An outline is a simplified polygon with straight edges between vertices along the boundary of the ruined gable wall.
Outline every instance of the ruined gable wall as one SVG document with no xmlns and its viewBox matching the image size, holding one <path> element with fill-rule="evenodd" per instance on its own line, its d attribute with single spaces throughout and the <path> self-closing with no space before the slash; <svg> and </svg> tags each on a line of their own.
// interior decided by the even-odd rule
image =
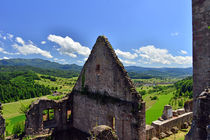
<svg viewBox="0 0 210 140">
<path fill-rule="evenodd" d="M 106 125 L 112 127 L 113 117 L 115 117 L 115 128 L 118 136 L 120 140 L 145 140 L 145 123 L 144 112 L 145 108 L 142 104 L 142 108 L 140 113 L 139 111 L 140 116 L 134 115 L 133 113 L 135 110 L 131 104 L 123 102 L 107 103 L 103 104 L 96 100 L 89 98 L 85 95 L 76 94 L 74 95 L 73 106 L 73 127 L 78 129 L 84 132 L 89 133 L 92 128 L 98 125 Z"/>
<path fill-rule="evenodd" d="M 96 93 L 96 92 L 119 98 L 122 100 L 132 101 L 132 91 L 135 95 L 136 91 L 129 78 L 128 77 L 127 73 L 111 47 L 111 46 L 106 38 L 102 36 L 100 36 L 97 40 L 89 57 L 82 70 L 79 78 L 74 88 L 74 90 L 82 91 L 82 86 L 86 86 L 88 87 L 88 91 Z M 135 101 L 139 99 L 135 97 Z"/>
</svg>

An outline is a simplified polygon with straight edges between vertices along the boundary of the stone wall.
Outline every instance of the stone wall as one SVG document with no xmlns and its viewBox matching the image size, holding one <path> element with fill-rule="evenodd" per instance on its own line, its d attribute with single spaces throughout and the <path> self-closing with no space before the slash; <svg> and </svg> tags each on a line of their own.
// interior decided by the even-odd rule
<svg viewBox="0 0 210 140">
<path fill-rule="evenodd" d="M 156 137 L 161 139 L 169 136 L 173 134 L 173 133 L 177 133 L 178 130 L 182 129 L 186 129 L 191 124 L 193 113 L 188 111 L 188 110 L 183 109 L 173 110 L 172 111 L 172 107 L 170 105 L 166 105 L 164 108 L 163 114 L 164 118 L 160 117 L 159 120 L 154 121 L 153 120 L 152 125 L 147 125 L 146 128 L 146 138 L 147 140 L 151 140 L 152 138 Z M 187 103 L 188 105 L 188 102 Z"/>
<path fill-rule="evenodd" d="M 194 140 L 192 139 L 201 140 L 207 139 L 207 133 L 206 128 L 209 124 L 210 126 L 210 89 L 206 89 L 205 91 L 200 94 L 196 100 L 195 104 L 197 105 L 197 109 L 195 110 L 194 111 L 193 121 L 192 124 L 192 128 L 188 134 L 186 135 L 186 139 L 189 140 Z"/>
<path fill-rule="evenodd" d="M 5 128 L 5 120 L 2 115 L 2 106 L 0 101 L 0 140 L 3 140 L 4 136 Z"/>
<path fill-rule="evenodd" d="M 192 112 L 188 112 L 178 116 L 179 117 L 174 117 L 170 119 L 162 121 L 157 120 L 157 121 L 152 122 L 152 125 L 156 130 L 157 137 L 160 137 L 160 135 L 163 131 L 163 133 L 169 133 L 167 132 L 172 131 L 173 128 L 176 127 L 179 129 L 181 129 L 182 126 L 186 121 L 189 125 L 192 120 L 192 116 L 193 114 Z"/>
<path fill-rule="evenodd" d="M 107 38 L 103 36 L 99 36 L 93 48 L 89 57 L 85 64 L 75 85 L 74 90 L 81 91 L 84 86 L 86 86 L 87 87 L 89 92 L 91 92 L 96 93 L 96 92 L 121 99 L 122 100 L 130 101 L 134 101 L 134 100 L 138 102 L 141 98 L 138 93 L 137 93 L 133 84 L 127 73 L 124 68 L 124 67 L 116 55 L 112 47 Z"/>
<path fill-rule="evenodd" d="M 58 101 L 43 99 L 38 100 L 32 103 L 29 110 L 26 115 L 25 128 L 26 135 L 34 135 L 48 133 L 52 128 L 56 128 L 58 130 L 65 130 L 71 127 L 72 120 L 67 120 L 67 112 L 68 110 L 72 110 L 71 105 L 71 99 L 69 99 L 68 97 Z M 46 110 L 50 110 L 48 109 L 53 109 L 54 111 L 54 119 L 46 121 L 45 123 L 43 120 L 43 111 Z"/>
<path fill-rule="evenodd" d="M 192 0 L 193 28 L 193 100 L 194 98 L 193 109 L 194 115 L 193 117 L 192 128 L 190 132 L 194 132 L 188 134 L 187 139 L 195 139 L 199 140 L 203 138 L 203 136 L 206 136 L 206 131 L 202 128 L 204 127 L 203 125 L 201 129 L 199 120 L 204 117 L 196 113 L 201 112 L 202 112 L 202 108 L 199 108 L 199 102 L 197 101 L 198 97 L 203 90 L 209 86 L 210 86 L 210 28 L 209 30 L 210 22 L 210 1 L 208 0 Z M 202 118 L 197 118 L 200 117 Z"/>
<path fill-rule="evenodd" d="M 89 133 L 93 127 L 97 126 L 98 125 L 106 125 L 115 128 L 115 129 L 120 140 L 124 140 L 139 139 L 139 133 L 137 128 L 141 127 L 141 129 L 145 129 L 145 123 L 141 123 L 143 121 L 138 119 L 145 108 L 142 106 L 141 112 L 138 113 L 140 114 L 135 114 L 135 108 L 133 108 L 133 104 L 128 102 L 117 102 L 113 103 L 109 102 L 105 103 L 102 103 L 99 101 L 89 98 L 85 95 L 80 95 L 76 94 L 74 95 L 73 108 L 73 126 L 78 129 L 84 132 Z"/>
<path fill-rule="evenodd" d="M 145 104 L 136 90 L 132 82 L 124 68 L 121 62 L 120 62 L 107 38 L 103 36 L 99 36 L 92 50 L 90 55 L 83 68 L 72 92 L 73 96 L 73 127 L 87 133 L 90 133 L 90 130 L 97 125 L 106 125 L 115 128 L 115 129 L 120 140 L 146 140 L 145 121 Z"/>
</svg>

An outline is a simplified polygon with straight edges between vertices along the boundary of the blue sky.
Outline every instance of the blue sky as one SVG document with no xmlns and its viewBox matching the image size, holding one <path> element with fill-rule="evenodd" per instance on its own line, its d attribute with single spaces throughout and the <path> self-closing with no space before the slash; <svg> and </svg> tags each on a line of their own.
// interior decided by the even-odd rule
<svg viewBox="0 0 210 140">
<path fill-rule="evenodd" d="M 192 66 L 192 27 L 191 0 L 79 0 L 75 1 L 71 0 L 2 0 L 0 3 L 0 59 L 17 58 L 39 58 L 57 62 L 70 64 L 75 63 L 81 65 L 85 62 L 95 42 L 98 35 L 106 35 L 124 65 L 132 65 L 148 67 L 188 67 Z"/>
</svg>

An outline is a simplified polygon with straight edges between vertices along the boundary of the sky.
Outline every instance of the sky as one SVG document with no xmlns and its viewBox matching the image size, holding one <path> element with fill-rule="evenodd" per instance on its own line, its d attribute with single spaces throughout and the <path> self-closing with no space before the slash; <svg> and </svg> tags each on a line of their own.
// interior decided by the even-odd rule
<svg viewBox="0 0 210 140">
<path fill-rule="evenodd" d="M 105 35 L 113 46 L 117 55 L 124 65 L 129 66 L 158 67 L 192 67 L 192 23 L 191 0 L 75 0 L 0 0 L 0 59 L 23 58 L 39 58 L 65 64 L 73 64 L 83 65 L 87 59 L 96 40 L 99 35 Z"/>
</svg>

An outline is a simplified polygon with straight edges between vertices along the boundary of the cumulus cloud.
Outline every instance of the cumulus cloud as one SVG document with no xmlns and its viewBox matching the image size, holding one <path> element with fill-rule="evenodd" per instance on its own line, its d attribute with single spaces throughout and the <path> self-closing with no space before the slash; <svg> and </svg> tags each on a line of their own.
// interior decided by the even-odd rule
<svg viewBox="0 0 210 140">
<path fill-rule="evenodd" d="M 139 61 L 139 62 L 143 62 L 145 64 L 154 64 L 154 63 L 170 65 L 171 64 L 192 64 L 192 57 L 190 56 L 173 56 L 173 55 L 169 53 L 167 49 L 163 49 L 157 48 L 156 47 L 152 45 L 148 45 L 140 48 L 134 51 L 137 53 L 138 53 L 141 58 Z"/>
<path fill-rule="evenodd" d="M 84 63 L 84 61 L 78 60 L 76 61 L 79 63 Z"/>
<path fill-rule="evenodd" d="M 19 55 L 19 53 L 13 53 L 5 51 L 4 48 L 0 47 L 0 52 L 4 54 L 11 55 Z M 2 46 L 1 42 L 0 41 L 0 46 Z"/>
<path fill-rule="evenodd" d="M 25 41 L 20 37 L 16 37 L 16 42 L 20 44 L 13 44 L 12 46 L 19 51 L 19 53 L 24 55 L 35 54 L 39 54 L 47 58 L 53 58 L 53 57 L 50 53 L 50 52 L 43 50 L 39 48 L 35 45 L 34 45 L 32 41 L 27 42 L 29 43 L 25 43 Z"/>
<path fill-rule="evenodd" d="M 16 37 L 16 42 L 20 44 L 24 45 L 25 43 L 21 37 Z"/>
<path fill-rule="evenodd" d="M 138 57 L 138 55 L 136 53 L 132 54 L 129 52 L 124 52 L 118 49 L 116 50 L 115 51 L 117 55 L 127 59 L 134 59 Z"/>
<path fill-rule="evenodd" d="M 119 59 L 123 64 L 128 65 L 136 65 L 136 62 L 132 61 Z"/>
<path fill-rule="evenodd" d="M 41 44 L 46 44 L 46 41 L 41 41 Z"/>
<path fill-rule="evenodd" d="M 67 64 L 67 61 L 65 59 L 61 59 L 55 58 L 53 60 L 56 62 L 64 64 Z"/>
<path fill-rule="evenodd" d="M 64 54 L 74 58 L 78 57 L 77 56 L 77 54 L 84 56 L 86 56 L 87 57 L 90 53 L 90 49 L 87 47 L 83 46 L 78 42 L 76 42 L 69 37 L 67 35 L 65 38 L 60 36 L 54 35 L 49 35 L 48 38 L 49 41 L 56 43 L 61 47 L 57 49 L 60 53 L 60 54 Z"/>
<path fill-rule="evenodd" d="M 180 53 L 184 55 L 188 54 L 187 53 L 187 51 L 181 50 L 180 49 Z"/>
<path fill-rule="evenodd" d="M 7 33 L 7 37 L 10 39 L 11 39 L 15 36 L 9 33 Z"/>
<path fill-rule="evenodd" d="M 7 59 L 11 59 L 7 57 L 2 57 L 4 58 L 0 58 L 0 60 Z"/>
<path fill-rule="evenodd" d="M 179 32 L 173 32 L 172 31 L 171 36 L 178 36 L 179 34 Z"/>
</svg>

